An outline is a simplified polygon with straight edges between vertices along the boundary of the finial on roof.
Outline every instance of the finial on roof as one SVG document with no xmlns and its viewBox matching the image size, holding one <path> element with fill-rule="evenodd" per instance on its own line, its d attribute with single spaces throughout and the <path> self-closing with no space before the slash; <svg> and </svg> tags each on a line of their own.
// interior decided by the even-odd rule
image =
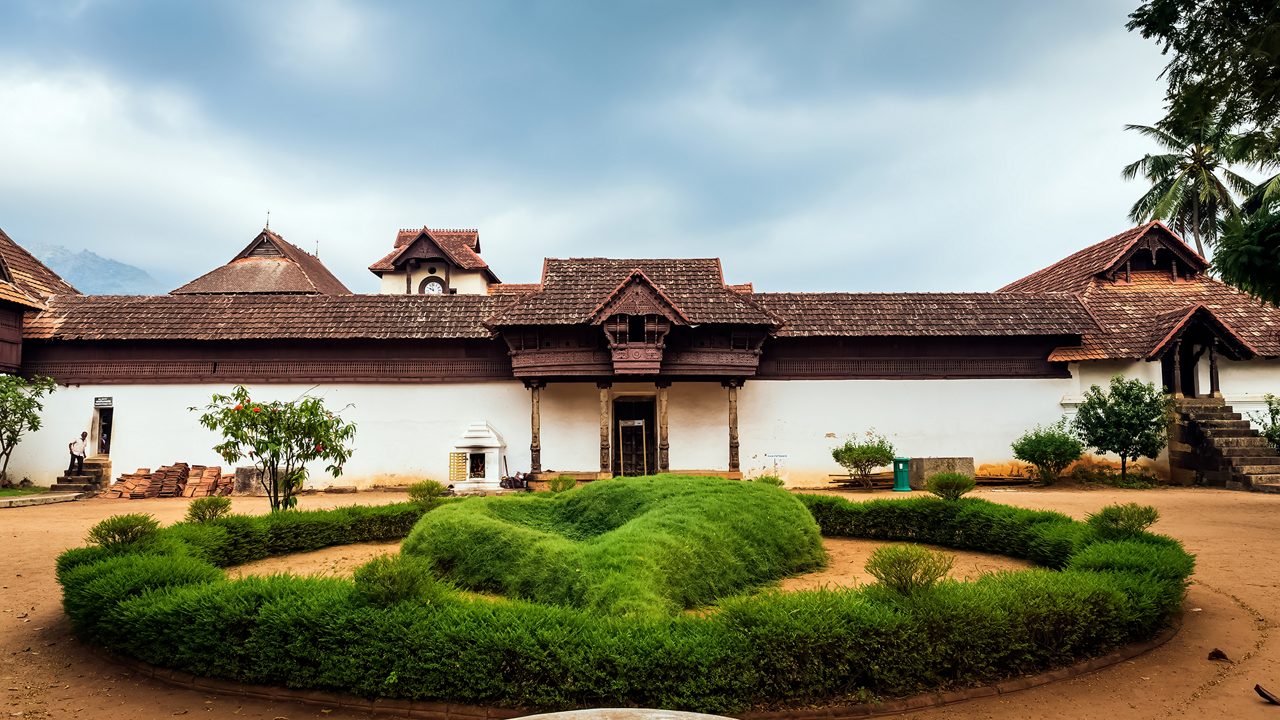
<svg viewBox="0 0 1280 720">
<path fill-rule="evenodd" d="M 270 216 L 270 212 L 269 208 L 266 212 L 266 222 L 264 226 L 264 230 L 269 230 Z"/>
</svg>

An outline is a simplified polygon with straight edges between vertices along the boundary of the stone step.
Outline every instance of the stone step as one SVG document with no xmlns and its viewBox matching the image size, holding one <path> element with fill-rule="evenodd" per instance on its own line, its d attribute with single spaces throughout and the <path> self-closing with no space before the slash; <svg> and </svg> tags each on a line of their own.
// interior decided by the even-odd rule
<svg viewBox="0 0 1280 720">
<path fill-rule="evenodd" d="M 1274 449 L 1266 439 L 1257 435 L 1248 435 L 1250 436 L 1232 437 L 1218 437 L 1214 439 L 1212 444 L 1221 449 L 1234 448 L 1255 450 L 1261 448 Z"/>
<path fill-rule="evenodd" d="M 1213 419 L 1200 421 L 1201 425 L 1208 429 L 1227 428 L 1252 428 L 1251 424 L 1247 420 L 1227 419 Z"/>
<path fill-rule="evenodd" d="M 1280 453 L 1268 446 L 1215 446 L 1219 453 L 1225 457 L 1236 459 L 1253 457 L 1260 458 L 1280 458 Z"/>
<path fill-rule="evenodd" d="M 57 482 L 50 487 L 50 492 L 61 493 L 76 493 L 91 492 L 97 489 L 98 486 L 90 483 L 67 483 Z"/>
<path fill-rule="evenodd" d="M 1203 411 L 1194 411 L 1184 412 L 1184 416 L 1198 422 L 1229 420 L 1244 420 L 1243 414 L 1225 410 Z"/>
<path fill-rule="evenodd" d="M 1252 488 L 1254 491 L 1270 493 L 1280 493 L 1280 483 L 1274 483 L 1269 482 L 1265 483 L 1255 483 Z"/>
<path fill-rule="evenodd" d="M 1280 473 L 1280 466 L 1273 465 L 1237 464 L 1233 464 L 1232 468 L 1235 473 L 1247 475 L 1252 477 L 1255 476 Z"/>
<path fill-rule="evenodd" d="M 1204 432 L 1213 442 L 1220 438 L 1234 438 L 1259 437 L 1255 431 L 1247 427 L 1205 427 Z"/>
<path fill-rule="evenodd" d="M 1249 474 L 1238 476 L 1243 479 L 1249 484 L 1270 483 L 1280 483 L 1280 473 L 1262 473 L 1258 474 Z"/>
</svg>

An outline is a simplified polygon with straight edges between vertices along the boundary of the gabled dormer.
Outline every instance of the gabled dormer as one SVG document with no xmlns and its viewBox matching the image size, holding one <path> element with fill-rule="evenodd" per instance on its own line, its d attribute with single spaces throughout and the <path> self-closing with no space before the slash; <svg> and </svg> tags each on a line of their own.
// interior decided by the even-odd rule
<svg viewBox="0 0 1280 720">
<path fill-rule="evenodd" d="M 593 310 L 591 324 L 602 327 L 612 355 L 614 373 L 619 375 L 636 374 L 657 374 L 661 367 L 666 338 L 673 325 L 686 326 L 690 324 L 684 313 L 640 269 L 633 269 L 617 288 Z"/>
<path fill-rule="evenodd" d="M 1145 280 L 1157 280 L 1161 275 L 1172 283 L 1201 276 L 1209 267 L 1208 262 L 1161 222 L 1151 222 L 1126 231 L 1071 255 L 1064 259 L 1002 288 L 1000 292 L 1082 292 L 1095 282 L 1122 283 L 1132 282 L 1139 277 Z"/>
<path fill-rule="evenodd" d="M 265 227 L 251 242 L 227 263 L 172 291 L 174 295 L 248 294 L 349 295 L 351 291 L 337 279 L 317 257 L 288 242 L 282 236 Z"/>
<path fill-rule="evenodd" d="M 501 283 L 480 256 L 480 243 L 478 231 L 473 229 L 457 230 L 432 229 L 424 227 L 419 229 L 399 230 L 393 251 L 368 269 L 381 278 L 380 294 L 488 294 L 489 286 Z"/>
</svg>

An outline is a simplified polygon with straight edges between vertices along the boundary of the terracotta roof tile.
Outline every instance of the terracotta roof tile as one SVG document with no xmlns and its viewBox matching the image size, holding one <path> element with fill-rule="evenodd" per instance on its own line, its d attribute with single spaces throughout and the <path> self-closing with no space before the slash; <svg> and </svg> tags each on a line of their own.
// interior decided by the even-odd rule
<svg viewBox="0 0 1280 720">
<path fill-rule="evenodd" d="M 434 229 L 424 227 L 419 229 L 403 230 L 399 231 L 392 251 L 368 268 L 374 273 L 391 272 L 397 270 L 396 261 L 409 249 L 413 242 L 425 233 L 436 244 L 449 260 L 462 269 L 471 270 L 488 270 L 488 264 L 478 255 L 480 247 L 478 230 Z"/>
<path fill-rule="evenodd" d="M 734 291 L 725 285 L 719 260 L 714 258 L 690 259 L 626 259 L 586 258 L 545 259 L 541 289 L 522 297 L 489 321 L 494 326 L 566 324 L 588 323 L 594 311 L 638 270 L 654 287 L 693 324 L 740 324 L 776 326 L 779 320 L 755 302 L 752 296 Z"/>
<path fill-rule="evenodd" d="M 264 230 L 250 244 L 228 263 L 172 291 L 172 294 L 270 293 L 346 295 L 351 293 L 324 265 L 318 258 L 290 243 L 273 231 Z M 278 254 L 256 254 L 260 246 L 277 250 Z"/>
<path fill-rule="evenodd" d="M 1130 282 L 1096 281 L 1081 295 L 1081 299 L 1101 324 L 1100 330 L 1087 334 L 1081 346 L 1061 348 L 1054 353 L 1054 360 L 1141 359 L 1148 356 L 1173 323 L 1201 305 L 1259 355 L 1265 357 L 1280 357 L 1280 310 L 1218 280 L 1202 275 L 1174 282 L 1167 271 L 1133 272 Z"/>
<path fill-rule="evenodd" d="M 1161 223 L 1151 222 L 1130 229 L 1075 253 L 1056 263 L 1001 288 L 998 292 L 1081 292 L 1099 275 L 1109 270 L 1123 257 L 1136 242 L 1152 231 L 1160 232 L 1163 239 L 1204 264 L 1202 259 L 1174 233 Z"/>
<path fill-rule="evenodd" d="M 30 298 L 43 299 L 56 294 L 79 294 L 77 290 L 11 239 L 4 231 L 0 229 L 0 257 L 8 271 L 11 284 Z"/>
<path fill-rule="evenodd" d="M 481 295 L 323 295 L 227 294 L 215 295 L 121 296 L 56 296 L 49 301 L 47 311 L 27 314 L 23 336 L 33 340 L 234 340 L 267 339 L 458 339 L 493 337 L 482 321 L 500 307 L 500 299 Z"/>
<path fill-rule="evenodd" d="M 760 293 L 753 297 L 780 317 L 784 324 L 777 334 L 782 337 L 965 336 L 1079 335 L 1097 330 L 1097 326 L 1077 298 L 1067 294 L 933 293 Z"/>
</svg>

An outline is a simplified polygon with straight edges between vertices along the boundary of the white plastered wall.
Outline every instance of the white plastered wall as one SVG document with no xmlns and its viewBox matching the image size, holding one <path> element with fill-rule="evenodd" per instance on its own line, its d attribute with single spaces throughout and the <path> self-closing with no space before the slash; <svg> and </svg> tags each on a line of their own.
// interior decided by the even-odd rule
<svg viewBox="0 0 1280 720">
<path fill-rule="evenodd" d="M 1219 370 L 1220 388 L 1225 400 L 1237 412 L 1243 413 L 1246 418 L 1255 413 L 1259 413 L 1265 410 L 1265 394 L 1280 395 L 1280 360 L 1263 360 L 1233 361 L 1219 358 L 1218 362 Z M 1207 377 L 1204 381 L 1204 388 L 1208 387 Z"/>
<path fill-rule="evenodd" d="M 831 458 L 831 450 L 850 435 L 874 429 L 888 437 L 901 457 L 973 457 L 976 464 L 1008 462 L 1011 457 L 1010 443 L 1025 430 L 1037 424 L 1054 422 L 1064 414 L 1063 400 L 1073 392 L 1074 379 L 1044 379 L 748 381 L 739 394 L 742 471 L 749 475 L 778 472 L 790 485 L 807 485 L 828 481 L 829 475 L 844 472 Z"/>
<path fill-rule="evenodd" d="M 455 268 L 448 273 L 449 288 L 460 294 L 482 295 L 487 294 L 489 283 L 483 272 L 462 270 Z M 384 294 L 406 294 L 405 272 L 387 272 L 381 275 L 379 293 Z M 425 278 L 433 276 L 445 278 L 444 266 L 437 266 L 437 273 L 430 273 L 427 267 L 421 267 L 411 273 L 409 294 L 417 294 L 419 285 Z"/>
<path fill-rule="evenodd" d="M 488 383 L 420 384 L 263 385 L 250 388 L 262 401 L 294 399 L 307 392 L 324 398 L 327 406 L 335 410 L 351 405 L 342 415 L 357 424 L 354 452 L 341 479 L 333 481 L 319 462 L 311 469 L 310 486 L 322 487 L 333 482 L 365 486 L 377 483 L 395 484 L 429 478 L 448 480 L 448 453 L 471 421 L 488 421 L 507 443 L 510 470 L 527 469 L 530 434 L 528 391 L 518 382 Z M 111 458 L 114 475 L 181 462 L 197 465 L 223 465 L 223 472 L 232 472 L 211 449 L 220 438 L 197 423 L 198 413 L 187 409 L 207 405 L 213 392 L 227 393 L 231 386 L 209 385 L 114 385 L 61 387 L 45 401 L 43 429 L 28 435 L 16 449 L 10 465 L 10 478 L 28 477 L 38 485 L 48 485 L 67 468 L 67 442 L 92 427 L 94 397 L 111 397 L 114 410 Z"/>
</svg>

